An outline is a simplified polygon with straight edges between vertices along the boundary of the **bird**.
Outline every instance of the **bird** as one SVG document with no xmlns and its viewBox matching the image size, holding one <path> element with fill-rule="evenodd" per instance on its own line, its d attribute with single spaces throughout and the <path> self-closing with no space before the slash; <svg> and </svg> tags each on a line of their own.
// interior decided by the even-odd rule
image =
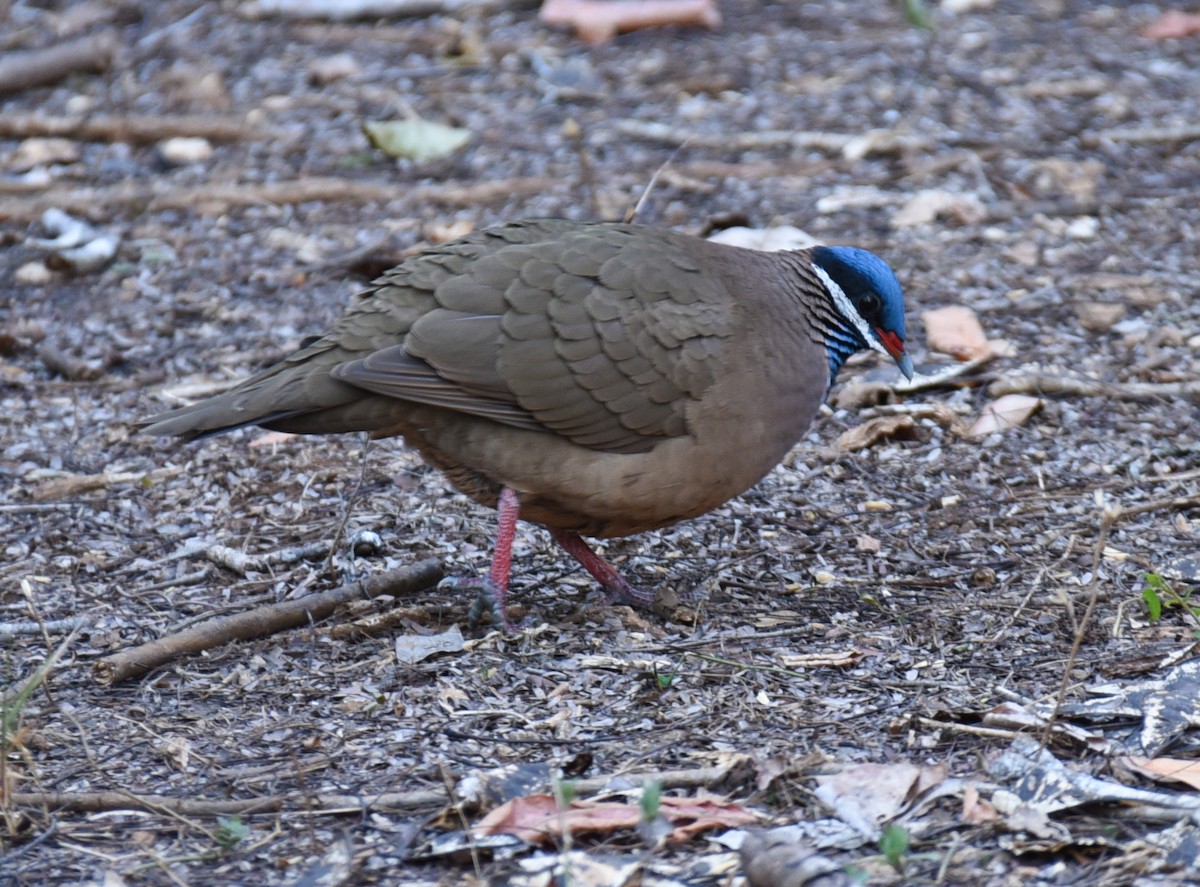
<svg viewBox="0 0 1200 887">
<path fill-rule="evenodd" d="M 487 604 L 504 629 L 515 630 L 506 610 L 515 529 L 519 519 L 541 526 L 598 581 L 610 600 L 653 609 L 654 592 L 634 587 L 583 539 L 622 537 L 662 528 L 706 513 L 753 486 L 804 436 L 846 359 L 866 348 L 890 357 L 908 379 L 914 370 L 905 345 L 905 312 L 901 284 L 885 260 L 859 247 L 820 245 L 794 251 L 762 252 L 632 223 L 531 219 L 480 229 L 454 241 L 426 247 L 375 279 L 326 335 L 303 341 L 297 351 L 214 397 L 139 420 L 140 432 L 193 440 L 248 426 L 302 434 L 367 432 L 374 438 L 399 436 L 462 493 L 499 513 L 491 568 L 483 578 L 451 577 L 445 584 L 479 592 L 472 622 Z"/>
</svg>

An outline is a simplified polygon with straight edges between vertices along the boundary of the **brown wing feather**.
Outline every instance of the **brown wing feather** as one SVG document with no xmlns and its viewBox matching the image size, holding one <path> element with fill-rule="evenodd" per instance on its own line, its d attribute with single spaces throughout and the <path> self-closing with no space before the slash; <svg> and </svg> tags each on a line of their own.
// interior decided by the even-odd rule
<svg viewBox="0 0 1200 887">
<path fill-rule="evenodd" d="M 155 433 L 204 433 L 253 422 L 299 431 L 380 430 L 403 423 L 403 402 L 428 404 L 520 428 L 553 432 L 583 446 L 614 452 L 644 452 L 665 438 L 687 434 L 686 409 L 712 384 L 716 365 L 733 330 L 735 308 L 722 274 L 704 265 L 705 247 L 694 239 L 617 224 L 586 225 L 552 219 L 503 225 L 418 254 L 376 281 L 373 289 L 347 311 L 331 333 L 218 398 L 147 420 Z"/>
</svg>

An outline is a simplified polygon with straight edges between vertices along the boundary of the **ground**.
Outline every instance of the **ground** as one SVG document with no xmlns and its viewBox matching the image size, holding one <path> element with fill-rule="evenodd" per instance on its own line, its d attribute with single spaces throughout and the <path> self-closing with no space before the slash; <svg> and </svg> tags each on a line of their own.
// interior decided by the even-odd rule
<svg viewBox="0 0 1200 887">
<path fill-rule="evenodd" d="M 783 858 L 808 845 L 833 871 L 881 884 L 1194 884 L 1194 858 L 1163 848 L 1196 840 L 1188 789 L 1154 785 L 1122 755 L 1189 757 L 1192 715 L 1170 708 L 1172 744 L 1136 737 L 1148 692 L 1186 709 L 1195 626 L 1184 582 L 1167 578 L 1157 621 L 1142 598 L 1147 578 L 1196 553 L 1200 504 L 1196 399 L 1200 368 L 1200 37 L 1143 37 L 1165 10 L 1153 4 L 996 0 L 959 13 L 933 7 L 933 34 L 906 22 L 900 3 L 720 1 L 721 27 L 644 29 L 593 47 L 539 21 L 530 2 L 381 22 L 334 23 L 247 16 L 245 3 L 13 4 L 0 41 L 5 55 L 105 30 L 117 37 L 111 66 L 6 96 L 0 122 L 0 341 L 1 625 L 6 713 L 0 879 L 5 884 L 292 884 L 329 864 L 333 883 L 540 883 L 519 864 L 570 864 L 577 883 L 630 884 L 629 867 L 650 883 L 793 884 L 737 840 L 740 814 L 760 828 L 789 825 Z M 730 223 L 796 225 L 822 241 L 870 247 L 892 263 L 907 292 L 911 351 L 925 369 L 955 365 L 928 347 L 924 312 L 953 304 L 972 308 L 1000 354 L 945 383 L 865 402 L 844 387 L 879 370 L 874 358 L 853 363 L 805 441 L 758 487 L 701 519 L 603 547 L 636 583 L 676 590 L 683 602 L 664 617 L 602 603 L 589 580 L 533 527 L 520 533 L 513 609 L 533 626 L 512 636 L 468 624 L 469 601 L 449 590 L 424 590 L 385 604 L 403 617 L 379 632 L 346 632 L 347 612 L 298 629 L 223 644 L 108 687 L 92 671 L 102 658 L 209 618 L 318 592 L 431 557 L 458 575 L 486 571 L 494 516 L 457 494 L 397 443 L 343 438 L 278 438 L 253 429 L 189 445 L 133 437 L 130 423 L 271 362 L 327 327 L 364 280 L 414 246 L 497 221 L 543 214 L 583 219 L 622 216 L 666 162 L 638 220 L 697 233 Z M 713 799 L 714 830 L 663 842 L 653 828 L 604 827 L 505 854 L 462 832 L 500 804 L 467 778 L 514 764 L 528 780 L 499 799 L 545 793 L 557 767 L 577 802 L 609 797 L 667 817 L 667 799 Z M 409 114 L 470 129 L 473 141 L 450 158 L 415 164 L 371 149 L 360 125 Z M 44 268 L 42 211 L 56 207 L 122 237 L 115 260 L 99 269 Z M 154 136 L 69 130 L 39 174 L 26 173 L 17 121 L 84 113 L 156 120 Z M 962 433 L 1007 384 L 1043 401 L 1023 425 L 976 438 Z M 206 159 L 180 163 L 159 145 L 185 118 L 237 122 Z M 1101 794 L 1032 796 L 1039 741 L 1047 753 Z M 1118 682 L 1143 694 L 1098 723 L 1070 713 L 1099 685 Z M 222 545 L 253 556 L 337 542 L 334 558 L 217 565 Z M 854 450 L 840 435 L 872 420 L 909 415 L 908 430 Z M 434 656 L 410 655 L 416 638 L 460 627 L 467 639 Z M 663 807 L 635 796 L 657 781 Z M 822 827 L 859 823 L 834 839 Z"/>
</svg>

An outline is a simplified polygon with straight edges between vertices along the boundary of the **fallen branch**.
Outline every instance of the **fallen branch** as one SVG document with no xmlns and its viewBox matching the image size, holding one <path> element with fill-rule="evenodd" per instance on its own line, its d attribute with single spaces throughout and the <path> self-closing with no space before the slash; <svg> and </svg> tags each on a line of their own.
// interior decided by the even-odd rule
<svg viewBox="0 0 1200 887">
<path fill-rule="evenodd" d="M 1145 401 L 1175 398 L 1200 399 L 1200 381 L 1165 383 L 1109 383 L 1048 372 L 1032 372 L 1000 377 L 989 386 L 988 393 L 994 397 L 1016 393 L 1094 397 L 1106 397 L 1121 400 Z"/>
<path fill-rule="evenodd" d="M 75 72 L 102 72 L 108 69 L 117 46 L 116 31 L 106 30 L 93 35 L 40 50 L 6 53 L 0 61 L 0 94 L 12 93 L 35 87 L 56 83 Z"/>
<path fill-rule="evenodd" d="M 119 810 L 143 810 L 151 812 L 167 812 L 187 816 L 245 815 L 260 813 L 276 813 L 284 810 L 322 814 L 360 813 L 366 810 L 404 809 L 443 804 L 447 801 L 445 792 L 440 790 L 387 793 L 371 796 L 332 795 L 328 794 L 287 796 L 280 795 L 238 800 L 211 800 L 139 794 L 117 791 L 93 792 L 18 792 L 8 796 L 14 806 L 35 807 L 49 811 L 100 812 Z"/>
<path fill-rule="evenodd" d="M 403 595 L 433 586 L 443 577 L 443 569 L 438 561 L 430 559 L 345 585 L 331 591 L 257 608 L 229 616 L 212 619 L 181 632 L 103 658 L 94 665 L 93 676 L 101 684 L 107 686 L 141 675 L 181 655 L 197 653 L 236 640 L 247 640 L 310 624 L 327 617 L 343 604 L 362 598 L 373 598 L 384 594 Z"/>
<path fill-rule="evenodd" d="M 1079 139 L 1084 147 L 1096 147 L 1107 141 L 1112 142 L 1138 143 L 1181 142 L 1200 140 L 1200 126 L 1195 124 L 1166 127 L 1123 127 L 1100 131 L 1083 133 Z"/>
<path fill-rule="evenodd" d="M 452 801 L 445 788 L 368 795 L 318 794 L 275 795 L 239 800 L 212 800 L 141 794 L 119 791 L 89 792 L 16 792 L 7 797 L 15 807 L 37 807 L 44 810 L 92 813 L 119 810 L 143 810 L 151 812 L 167 812 L 185 816 L 245 815 L 269 813 L 301 813 L 311 815 L 363 814 L 367 810 L 380 812 L 390 809 L 407 809 L 444 805 Z M 638 785 L 642 779 L 657 781 L 663 789 L 709 787 L 728 779 L 730 767 L 717 766 L 705 768 L 637 774 L 609 774 L 573 781 L 572 787 L 576 797 L 607 791 L 617 779 Z"/>
<path fill-rule="evenodd" d="M 67 632 L 75 629 L 89 626 L 92 621 L 92 616 L 77 616 L 56 620 L 49 620 L 44 622 L 30 621 L 20 622 L 0 623 L 0 640 L 6 641 L 21 635 L 35 635 Z"/>
<path fill-rule="evenodd" d="M 674 145 L 686 144 L 690 146 L 714 148 L 726 148 L 737 151 L 775 148 L 780 147 L 813 148 L 831 153 L 839 152 L 856 137 L 846 134 L 784 130 L 732 133 L 704 133 L 682 130 L 665 123 L 627 119 L 614 122 L 616 132 L 630 137 Z"/>
<path fill-rule="evenodd" d="M 817 150 L 832 154 L 842 154 L 855 159 L 870 155 L 887 155 L 928 148 L 930 144 L 928 140 L 899 132 L 879 131 L 855 135 L 815 131 L 773 130 L 737 133 L 701 133 L 679 129 L 669 124 L 631 119 L 615 121 L 614 128 L 622 135 L 675 146 L 682 145 L 739 151 L 762 150 L 776 148 L 791 148 L 795 150 Z"/>
<path fill-rule="evenodd" d="M 260 18 L 274 16 L 291 19 L 318 19 L 334 21 L 347 21 L 359 19 L 375 19 L 397 17 L 412 17 L 451 13 L 465 9 L 479 9 L 502 5 L 505 0 L 254 0 L 240 8 L 241 14 L 248 18 Z"/>
<path fill-rule="evenodd" d="M 241 119 L 194 115 L 81 115 L 61 116 L 13 112 L 0 116 L 0 138 L 21 139 L 32 137 L 60 137 L 86 141 L 151 144 L 175 137 L 199 137 L 215 142 L 227 142 L 247 140 L 280 140 L 290 137 L 285 131 L 249 125 Z"/>
<path fill-rule="evenodd" d="M 557 180 L 540 177 L 525 177 L 467 184 L 444 183 L 415 186 L 405 183 L 327 178 L 313 178 L 269 183 L 218 185 L 213 184 L 182 188 L 173 188 L 161 182 L 147 183 L 137 182 L 102 188 L 50 189 L 35 197 L 19 198 L 0 203 L 0 220 L 36 222 L 47 209 L 55 208 L 87 215 L 102 206 L 110 213 L 124 205 L 154 210 L 181 209 L 209 215 L 224 213 L 232 207 L 250 204 L 289 205 L 312 201 L 365 203 L 403 201 L 410 205 L 428 203 L 456 206 L 471 206 L 545 190 L 557 184 Z"/>
<path fill-rule="evenodd" d="M 329 554 L 332 545 L 324 540 L 305 545 L 257 555 L 251 555 L 225 545 L 214 545 L 205 550 L 205 556 L 212 563 L 243 576 L 252 572 L 269 572 L 272 567 L 290 565 L 300 561 L 324 558 Z"/>
</svg>

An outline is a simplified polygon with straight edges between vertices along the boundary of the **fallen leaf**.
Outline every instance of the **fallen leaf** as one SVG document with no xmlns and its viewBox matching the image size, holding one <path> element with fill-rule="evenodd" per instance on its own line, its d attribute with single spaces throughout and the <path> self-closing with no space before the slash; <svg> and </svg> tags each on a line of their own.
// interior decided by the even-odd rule
<svg viewBox="0 0 1200 887">
<path fill-rule="evenodd" d="M 988 404 L 968 431 L 966 436 L 977 439 L 985 437 L 993 433 L 1005 431 L 1022 425 L 1042 407 L 1044 401 L 1033 396 L 1021 394 L 1007 394 Z"/>
<path fill-rule="evenodd" d="M 993 806 L 979 796 L 978 788 L 971 782 L 964 787 L 962 812 L 961 816 L 963 821 L 972 824 L 981 824 L 999 819 L 999 815 Z"/>
<path fill-rule="evenodd" d="M 874 418 L 842 433 L 836 443 L 836 447 L 846 452 L 854 452 L 871 446 L 881 441 L 897 439 L 912 440 L 915 436 L 915 423 L 912 417 L 906 414 L 900 414 Z"/>
<path fill-rule="evenodd" d="M 1182 759 L 1166 757 L 1151 758 L 1129 756 L 1116 759 L 1120 764 L 1133 772 L 1159 782 L 1181 782 L 1200 792 L 1200 760 L 1192 759 Z"/>
<path fill-rule="evenodd" d="M 441 634 L 429 635 L 406 635 L 397 638 L 394 646 L 397 660 L 402 663 L 411 665 L 440 653 L 461 652 L 464 648 L 464 640 L 458 625 L 453 625 Z"/>
<path fill-rule="evenodd" d="M 714 0 L 544 0 L 538 16 L 545 24 L 570 26 L 583 41 L 594 44 L 606 42 L 618 34 L 643 28 L 670 25 L 693 25 L 715 29 L 721 25 L 721 17 Z"/>
<path fill-rule="evenodd" d="M 839 652 L 823 653 L 795 654 L 782 656 L 780 661 L 784 667 L 793 669 L 806 668 L 825 668 L 832 667 L 837 668 L 850 667 L 859 663 L 868 655 L 867 651 L 853 649 Z"/>
<path fill-rule="evenodd" d="M 865 835 L 878 837 L 880 825 L 895 818 L 923 793 L 946 780 L 948 770 L 944 764 L 928 767 L 903 762 L 892 764 L 867 763 L 849 766 L 837 773 L 818 776 L 815 794 L 837 817 Z"/>
<path fill-rule="evenodd" d="M 511 800 L 491 811 L 474 828 L 476 835 L 487 836 L 503 833 L 515 835 L 530 843 L 539 843 L 561 835 L 564 829 L 572 834 L 607 833 L 621 829 L 635 829 L 642 820 L 642 811 L 639 805 L 608 801 L 576 800 L 562 808 L 552 794 L 533 794 Z M 675 827 L 669 840 L 683 841 L 703 831 L 715 828 L 734 828 L 754 823 L 759 817 L 737 805 L 710 798 L 693 799 L 664 796 L 659 800 L 659 815 Z"/>
<path fill-rule="evenodd" d="M 445 157 L 462 148 L 473 137 L 470 130 L 450 126 L 416 117 L 394 121 L 368 121 L 363 124 L 363 130 L 373 146 L 391 158 L 406 158 L 418 163 Z"/>
<path fill-rule="evenodd" d="M 895 228 L 903 228 L 914 227 L 933 223 L 937 218 L 948 218 L 956 223 L 966 225 L 980 223 L 986 216 L 986 210 L 981 201 L 973 195 L 956 193 L 942 190 L 931 189 L 918 192 L 891 217 L 890 224 Z"/>
<path fill-rule="evenodd" d="M 1142 29 L 1141 34 L 1143 38 L 1156 40 L 1186 38 L 1200 32 L 1200 13 L 1186 13 L 1179 10 L 1167 10 L 1156 21 Z"/>
<path fill-rule="evenodd" d="M 967 306 L 952 305 L 923 312 L 922 317 L 926 333 L 926 344 L 929 349 L 952 355 L 960 360 L 985 359 L 994 355 L 994 351 L 975 312 Z"/>
</svg>

